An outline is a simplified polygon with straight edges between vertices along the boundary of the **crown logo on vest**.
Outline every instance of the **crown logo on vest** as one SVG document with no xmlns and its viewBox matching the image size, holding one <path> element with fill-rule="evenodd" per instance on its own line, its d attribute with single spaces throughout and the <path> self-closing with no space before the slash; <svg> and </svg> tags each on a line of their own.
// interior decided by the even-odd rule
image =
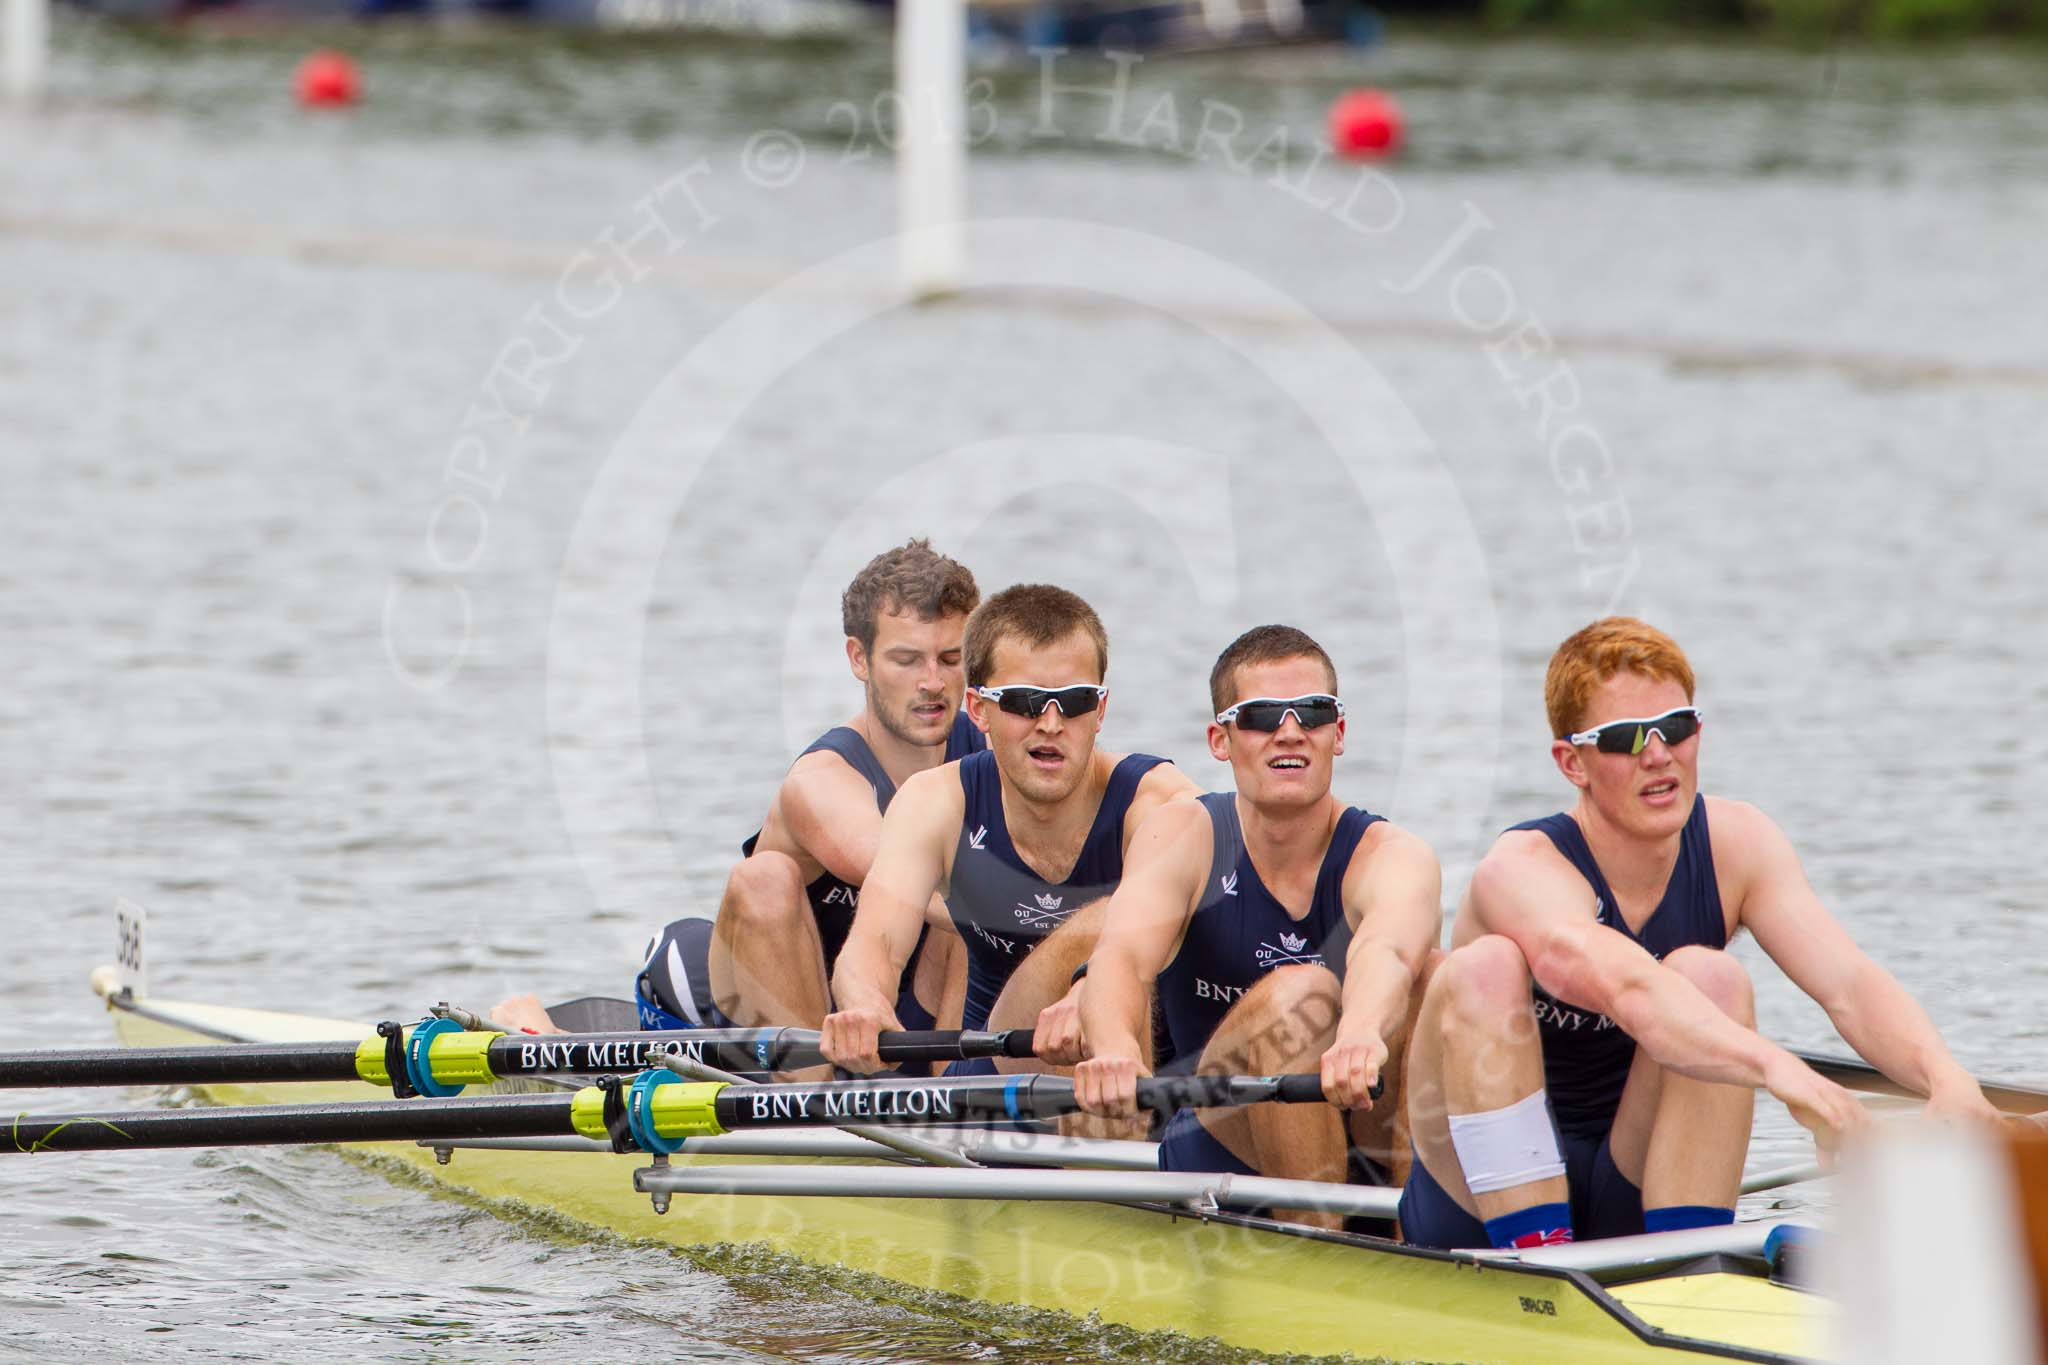
<svg viewBox="0 0 2048 1365">
<path fill-rule="evenodd" d="M 1048 893 L 1039 893 L 1035 895 L 1035 899 L 1040 908 L 1049 912 L 1056 911 L 1060 908 L 1063 897 Z"/>
<path fill-rule="evenodd" d="M 1280 936 L 1280 941 L 1283 949 L 1289 953 L 1301 953 L 1307 946 L 1307 938 L 1283 932 Z"/>
<path fill-rule="evenodd" d="M 1238 895 L 1237 888 L 1238 874 L 1234 870 L 1221 877 L 1219 883 L 1223 894 L 1227 896 L 1234 896 Z"/>
</svg>

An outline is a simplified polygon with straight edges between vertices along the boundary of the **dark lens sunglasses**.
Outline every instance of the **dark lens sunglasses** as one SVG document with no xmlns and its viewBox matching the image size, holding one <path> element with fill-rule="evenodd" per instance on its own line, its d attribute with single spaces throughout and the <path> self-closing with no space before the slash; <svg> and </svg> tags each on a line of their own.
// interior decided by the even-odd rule
<svg viewBox="0 0 2048 1365">
<path fill-rule="evenodd" d="M 1303 729 L 1315 729 L 1335 722 L 1345 716 L 1345 707 L 1337 697 L 1327 694 L 1312 694 L 1288 699 L 1257 698 L 1241 701 L 1215 715 L 1217 725 L 1237 724 L 1241 730 L 1271 732 L 1279 730 L 1291 713 Z"/>
<path fill-rule="evenodd" d="M 1074 684 L 1055 689 L 1031 685 L 1009 685 L 998 687 L 978 687 L 973 690 L 979 697 L 993 702 L 1006 713 L 1029 718 L 1041 717 L 1048 705 L 1056 705 L 1064 718 L 1095 712 L 1107 692 L 1106 686 Z"/>
<path fill-rule="evenodd" d="M 1621 719 L 1605 723 L 1592 729 L 1567 736 L 1568 742 L 1574 745 L 1593 744 L 1601 753 L 1635 755 L 1641 753 L 1652 733 L 1659 736 L 1667 746 L 1675 746 L 1694 736 L 1700 729 L 1703 714 L 1698 707 L 1686 706 L 1651 718 Z"/>
</svg>

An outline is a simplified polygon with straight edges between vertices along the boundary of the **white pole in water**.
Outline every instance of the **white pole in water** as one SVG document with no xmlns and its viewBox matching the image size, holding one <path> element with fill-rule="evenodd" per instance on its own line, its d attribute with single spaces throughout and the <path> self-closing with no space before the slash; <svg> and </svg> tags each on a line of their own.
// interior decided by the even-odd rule
<svg viewBox="0 0 2048 1365">
<path fill-rule="evenodd" d="M 0 85 L 9 99 L 31 104 L 40 97 L 43 87 L 48 54 L 49 0 L 0 0 L 0 8 L 4 8 L 4 73 L 0 73 Z"/>
<path fill-rule="evenodd" d="M 897 151 L 900 248 L 899 265 L 904 288 L 916 300 L 942 296 L 958 290 L 965 268 L 965 13 L 963 0 L 898 0 L 896 11 L 896 76 L 901 120 Z"/>
</svg>

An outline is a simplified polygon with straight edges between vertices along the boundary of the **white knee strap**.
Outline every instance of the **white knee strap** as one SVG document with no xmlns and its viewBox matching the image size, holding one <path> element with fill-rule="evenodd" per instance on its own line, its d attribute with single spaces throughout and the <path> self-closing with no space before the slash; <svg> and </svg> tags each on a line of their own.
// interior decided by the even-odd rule
<svg viewBox="0 0 2048 1365">
<path fill-rule="evenodd" d="M 1467 1189 L 1476 1194 L 1506 1189 L 1566 1173 L 1544 1090 L 1540 1089 L 1508 1107 L 1479 1113 L 1447 1116 L 1451 1139 L 1463 1171 Z"/>
</svg>

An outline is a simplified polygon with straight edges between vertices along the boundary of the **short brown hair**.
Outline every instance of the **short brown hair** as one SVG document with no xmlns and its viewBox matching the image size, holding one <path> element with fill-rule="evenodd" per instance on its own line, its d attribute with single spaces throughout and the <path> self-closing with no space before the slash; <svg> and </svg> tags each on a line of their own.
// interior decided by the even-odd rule
<svg viewBox="0 0 2048 1365">
<path fill-rule="evenodd" d="M 842 596 L 842 622 L 845 635 L 858 641 L 864 654 L 873 648 L 880 614 L 914 610 L 926 622 L 954 613 L 971 614 L 979 603 L 979 591 L 971 572 L 961 564 L 932 550 L 929 539 L 918 538 L 876 556 L 856 575 Z"/>
<path fill-rule="evenodd" d="M 1084 599 L 1066 589 L 1044 584 L 1017 584 L 996 594 L 974 612 L 967 624 L 964 641 L 967 686 L 984 686 L 992 673 L 996 646 L 1005 637 L 1016 637 L 1031 647 L 1043 647 L 1060 641 L 1077 631 L 1085 632 L 1095 645 L 1099 679 L 1106 679 L 1109 643 L 1101 620 Z M 1066 679 L 1037 680 L 1051 685 L 1071 681 Z"/>
<path fill-rule="evenodd" d="M 1319 661 L 1328 675 L 1330 692 L 1334 695 L 1338 687 L 1336 671 L 1329 655 L 1313 638 L 1297 628 L 1276 624 L 1256 626 L 1241 634 L 1218 657 L 1211 671 L 1209 685 L 1213 711 L 1220 713 L 1238 700 L 1235 673 L 1239 667 L 1307 657 Z"/>
<path fill-rule="evenodd" d="M 1565 640 L 1550 658 L 1545 681 L 1545 706 L 1554 738 L 1564 739 L 1582 726 L 1595 689 L 1620 673 L 1632 672 L 1679 683 L 1689 702 L 1694 698 L 1695 678 L 1686 656 L 1674 640 L 1663 632 L 1633 617 L 1611 616 L 1588 625 Z"/>
</svg>

